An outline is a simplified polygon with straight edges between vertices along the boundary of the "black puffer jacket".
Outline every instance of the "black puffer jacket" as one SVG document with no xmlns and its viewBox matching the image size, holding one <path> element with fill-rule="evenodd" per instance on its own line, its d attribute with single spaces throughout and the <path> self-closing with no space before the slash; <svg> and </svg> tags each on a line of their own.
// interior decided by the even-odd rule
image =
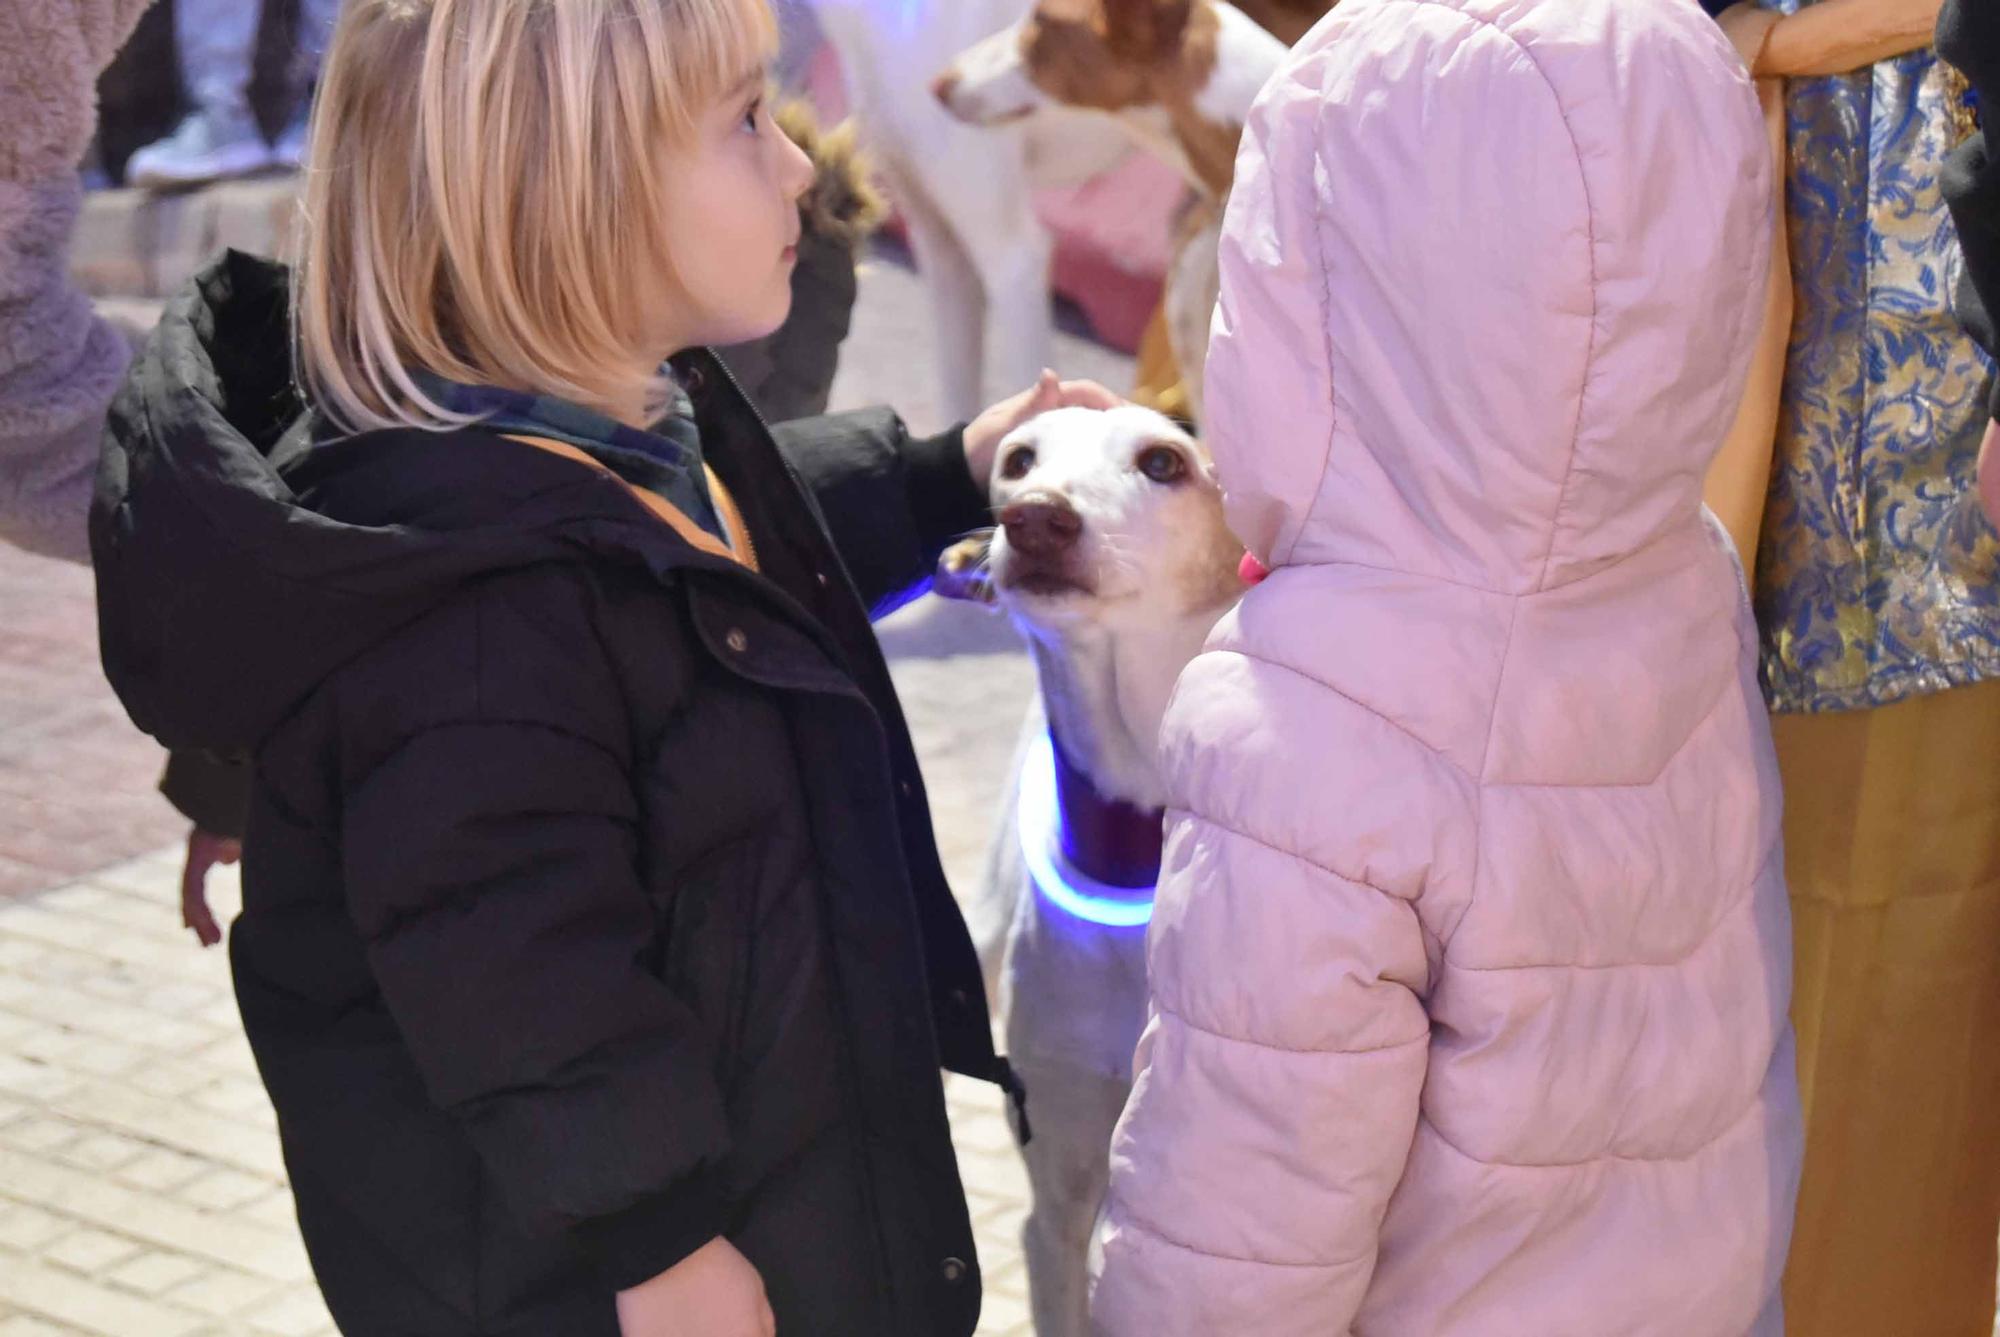
<svg viewBox="0 0 2000 1337">
<path fill-rule="evenodd" d="M 942 1101 L 939 1065 L 999 1080 L 977 966 L 938 863 L 913 754 L 864 607 L 918 581 L 944 542 L 983 510 L 955 436 L 916 442 L 885 412 L 824 419 L 769 434 L 708 356 L 685 360 L 711 462 L 743 504 L 766 575 L 694 551 L 608 476 L 488 433 L 382 432 L 304 451 L 284 370 L 284 271 L 232 254 L 170 308 L 114 409 L 94 532 L 105 668 L 137 723 L 171 745 L 252 753 L 255 770 L 232 960 L 244 1023 L 277 1112 L 305 1236 L 329 1305 L 345 1332 L 370 1336 L 615 1334 L 612 1297 L 722 1232 L 761 1269 L 785 1334 L 966 1334 L 976 1325 L 980 1284 Z M 813 481 L 823 519 L 776 445 Z"/>
</svg>

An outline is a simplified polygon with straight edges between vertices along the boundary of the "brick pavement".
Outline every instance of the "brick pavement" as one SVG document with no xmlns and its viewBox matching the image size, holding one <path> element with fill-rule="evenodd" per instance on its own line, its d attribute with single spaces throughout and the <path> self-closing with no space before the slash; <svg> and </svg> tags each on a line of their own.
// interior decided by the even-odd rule
<svg viewBox="0 0 2000 1337">
<path fill-rule="evenodd" d="M 332 1332 L 299 1243 L 270 1110 L 238 1025 L 223 953 L 198 950 L 176 924 L 176 855 L 166 850 L 0 907 L 0 1337 L 85 1333 L 103 1337 L 304 1337 Z M 1029 1331 L 1017 1240 L 1026 1187 L 997 1101 L 984 1087 L 954 1079 L 948 1087 L 956 1140 L 989 1283 L 981 1333 L 1022 1335 Z M 217 910 L 233 914 L 241 892 L 226 872 L 213 880 Z"/>
<path fill-rule="evenodd" d="M 0 903 L 157 848 L 176 838 L 180 825 L 153 790 L 162 754 L 130 727 L 98 668 L 91 577 L 85 569 L 0 550 L 0 727 Z"/>
<path fill-rule="evenodd" d="M 177 923 L 177 819 L 152 791 L 160 754 L 126 723 L 97 671 L 88 573 L 0 549 L 0 1337 L 303 1337 L 332 1331 L 299 1246 L 270 1111 L 240 1032 L 221 951 L 201 952 Z M 924 600 L 883 625 L 883 636 L 924 758 L 946 861 L 958 886 L 973 886 L 1032 676 L 1008 629 L 985 612 Z M 1030 1331 L 1017 1241 L 1026 1185 L 995 1095 L 956 1078 L 946 1088 L 989 1291 L 980 1332 L 1011 1337 Z M 920 290 L 906 271 L 887 261 L 868 267 L 835 403 L 893 402 L 919 430 L 936 426 Z M 1061 370 L 1123 383 L 1129 362 L 1065 337 Z M 233 910 L 240 892 L 227 870 L 213 879 L 217 910 Z"/>
</svg>

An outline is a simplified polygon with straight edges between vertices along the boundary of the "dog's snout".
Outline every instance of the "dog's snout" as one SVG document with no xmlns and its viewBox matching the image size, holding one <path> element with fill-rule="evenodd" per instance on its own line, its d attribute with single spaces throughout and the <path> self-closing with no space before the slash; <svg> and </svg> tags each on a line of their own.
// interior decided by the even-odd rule
<svg viewBox="0 0 2000 1337">
<path fill-rule="evenodd" d="M 1001 510 L 999 517 L 1010 545 L 1026 555 L 1036 557 L 1054 557 L 1074 548 L 1083 530 L 1082 518 L 1067 500 L 1051 493 L 1031 493 L 1015 499 Z"/>
<path fill-rule="evenodd" d="M 961 79 L 956 69 L 947 69 L 933 80 L 930 85 L 930 90 L 935 99 L 949 110 L 952 106 L 952 97 Z"/>
</svg>

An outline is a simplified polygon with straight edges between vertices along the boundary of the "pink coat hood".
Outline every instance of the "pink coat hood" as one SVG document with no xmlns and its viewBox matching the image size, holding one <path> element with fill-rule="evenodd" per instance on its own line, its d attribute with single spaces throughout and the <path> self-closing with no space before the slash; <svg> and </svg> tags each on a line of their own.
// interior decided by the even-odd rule
<svg viewBox="0 0 2000 1337">
<path fill-rule="evenodd" d="M 1161 740 L 1175 802 L 1148 958 L 1155 1008 L 1118 1138 L 1095 1323 L 1108 1334 L 1357 1334 L 1719 1337 L 1775 1332 L 1801 1141 L 1788 1024 L 1790 937 L 1778 833 L 1779 795 L 1741 574 L 1699 491 L 1740 395 L 1768 260 L 1772 173 L 1754 93 L 1728 43 L 1692 0 L 1346 0 L 1300 43 L 1257 102 L 1238 161 L 1208 373 L 1212 447 L 1237 532 L 1272 568 L 1182 677 Z"/>
</svg>

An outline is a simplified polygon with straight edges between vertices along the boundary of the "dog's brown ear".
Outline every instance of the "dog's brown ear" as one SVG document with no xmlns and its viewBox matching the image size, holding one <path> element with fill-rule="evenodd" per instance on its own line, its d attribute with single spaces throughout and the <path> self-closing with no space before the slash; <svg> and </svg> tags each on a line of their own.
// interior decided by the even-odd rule
<svg viewBox="0 0 2000 1337">
<path fill-rule="evenodd" d="M 1190 16 L 1193 0 L 1102 0 L 1101 20 L 1106 44 L 1121 58 L 1148 64 L 1164 59 L 1178 48 Z"/>
<path fill-rule="evenodd" d="M 941 597 L 990 605 L 997 602 L 987 560 L 994 531 L 986 528 L 946 548 L 938 562 L 932 590 Z"/>
</svg>

